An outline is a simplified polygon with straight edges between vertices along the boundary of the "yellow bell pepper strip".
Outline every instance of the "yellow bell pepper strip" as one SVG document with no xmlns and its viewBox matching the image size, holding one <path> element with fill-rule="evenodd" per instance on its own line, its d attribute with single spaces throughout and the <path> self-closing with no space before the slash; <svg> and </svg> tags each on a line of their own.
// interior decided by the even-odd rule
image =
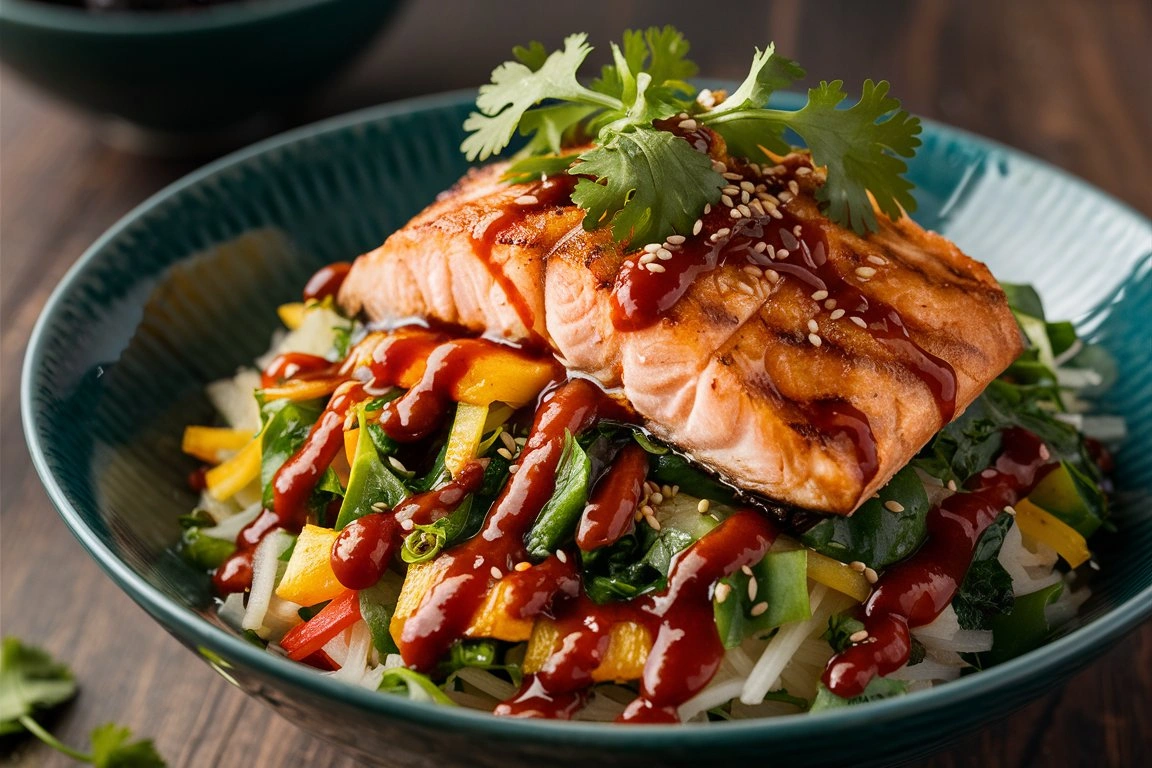
<svg viewBox="0 0 1152 768">
<path fill-rule="evenodd" d="M 492 345 L 485 354 L 477 355 L 469 369 L 452 388 L 452 398 L 458 402 L 476 405 L 488 405 L 497 401 L 520 407 L 533 400 L 539 393 L 555 376 L 556 370 L 551 361 L 542 361 L 513 349 Z"/>
<path fill-rule="evenodd" d="M 485 601 L 477 611 L 465 633 L 468 637 L 489 638 L 510 642 L 520 642 L 529 640 L 533 631 L 533 618 L 520 618 L 509 612 L 509 602 L 513 595 L 508 582 L 502 580 L 496 583 L 489 592 Z"/>
<path fill-rule="evenodd" d="M 232 457 L 205 473 L 205 482 L 209 493 L 215 498 L 222 501 L 230 498 L 260 476 L 262 454 L 261 449 L 261 438 L 258 436 L 252 439 Z"/>
<path fill-rule="evenodd" d="M 473 405 L 466 403 L 459 403 L 448 439 L 444 461 L 446 467 L 454 478 L 466 464 L 476 457 L 477 450 L 482 438 L 489 409 L 487 405 Z"/>
<path fill-rule="evenodd" d="M 807 576 L 814 581 L 829 587 L 846 595 L 859 602 L 865 602 L 871 593 L 871 586 L 863 575 L 842 562 L 808 549 L 807 554 Z"/>
<path fill-rule="evenodd" d="M 263 388 L 261 392 L 265 400 L 286 399 L 294 401 L 307 401 L 331 395 L 344 381 L 338 377 L 326 377 L 319 379 L 307 379 L 291 380 L 280 386 Z"/>
<path fill-rule="evenodd" d="M 408 618 L 418 607 L 426 592 L 442 578 L 448 567 L 448 559 L 439 557 L 429 561 L 409 565 L 390 624 L 390 633 L 397 642 L 401 637 L 404 624 Z"/>
<path fill-rule="evenodd" d="M 297 330 L 303 322 L 306 309 L 306 305 L 301 302 L 294 302 L 281 305 L 277 308 L 277 313 L 281 321 L 288 330 Z"/>
<path fill-rule="evenodd" d="M 185 428 L 182 440 L 182 451 L 207 463 L 218 464 L 224 459 L 223 453 L 238 451 L 248 444 L 253 439 L 251 431 L 219 427 L 189 426 Z"/>
<path fill-rule="evenodd" d="M 1073 528 L 1051 514 L 1026 499 L 1015 504 L 1016 515 L 1015 519 L 1022 535 L 1040 542 L 1050 547 L 1066 560 L 1071 567 L 1076 568 L 1088 561 L 1091 555 L 1085 538 Z"/>
<path fill-rule="evenodd" d="M 593 682 L 624 682 L 641 678 L 653 640 L 647 628 L 633 622 L 620 622 L 610 629 L 608 648 L 600 665 L 591 672 Z M 536 673 L 543 667 L 562 639 L 555 623 L 551 619 L 541 618 L 535 624 L 522 666 L 524 673 Z"/>
<path fill-rule="evenodd" d="M 312 525 L 305 525 L 298 537 L 285 573 L 275 591 L 277 597 L 306 607 L 334 598 L 346 589 L 338 580 L 331 566 L 332 547 L 338 535 L 337 531 Z"/>
</svg>

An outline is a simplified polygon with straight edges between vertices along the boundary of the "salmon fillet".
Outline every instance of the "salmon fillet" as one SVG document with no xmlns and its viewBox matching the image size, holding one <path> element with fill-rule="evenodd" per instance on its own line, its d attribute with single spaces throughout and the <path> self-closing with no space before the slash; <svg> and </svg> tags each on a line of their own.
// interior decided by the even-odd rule
<svg viewBox="0 0 1152 768">
<path fill-rule="evenodd" d="M 800 508 L 848 515 L 881 487 L 1020 354 L 1022 341 L 1004 296 L 986 267 L 907 218 L 895 222 L 878 213 L 880 230 L 862 238 L 820 214 L 814 195 L 823 178 L 805 153 L 794 153 L 770 168 L 730 160 L 734 195 L 702 218 L 700 234 L 627 253 L 604 229 L 588 233 L 565 191 L 545 184 L 509 185 L 500 182 L 501 164 L 474 170 L 377 249 L 358 258 L 338 297 L 343 310 L 383 323 L 418 317 L 516 341 L 546 344 L 569 367 L 624 395 L 650 431 L 739 487 Z M 750 189 L 750 216 L 733 215 Z"/>
</svg>

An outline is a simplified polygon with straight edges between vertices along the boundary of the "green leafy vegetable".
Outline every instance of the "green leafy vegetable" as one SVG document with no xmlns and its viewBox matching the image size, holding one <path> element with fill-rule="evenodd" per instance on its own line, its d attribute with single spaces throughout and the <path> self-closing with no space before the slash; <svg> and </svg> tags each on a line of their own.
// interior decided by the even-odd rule
<svg viewBox="0 0 1152 768">
<path fill-rule="evenodd" d="M 784 137 L 790 128 L 808 144 L 815 162 L 828 168 L 828 179 L 818 195 L 833 219 L 860 232 L 878 227 L 868 194 L 891 217 L 916 208 L 902 157 L 911 157 L 918 145 L 919 121 L 899 108 L 899 102 L 888 96 L 888 83 L 865 81 L 859 101 L 848 109 L 841 108 L 847 97 L 839 80 L 810 89 L 807 106 L 795 112 L 764 108 L 769 96 L 805 74 L 796 63 L 775 54 L 773 45 L 755 52 L 747 79 L 727 99 L 709 112 L 695 101 L 695 89 L 686 82 L 698 69 L 686 56 L 690 45 L 673 27 L 626 31 L 621 45 L 611 44 L 613 61 L 587 89 L 576 77 L 591 48 L 584 34 L 568 36 L 562 50 L 548 53 L 540 43 L 514 49 L 515 60 L 499 65 L 477 99 L 477 108 L 464 123 L 468 134 L 461 148 L 470 160 L 483 160 L 506 149 L 517 131 L 528 139 L 505 178 L 519 182 L 566 172 L 582 177 L 572 199 L 586 211 L 585 229 L 612 226 L 613 238 L 630 243 L 658 242 L 675 231 L 686 235 L 707 204 L 718 201 L 724 181 L 706 155 L 653 123 L 685 113 L 720 134 L 733 154 L 762 159 L 762 148 L 782 154 L 790 149 Z M 592 138 L 597 146 L 579 154 L 565 154 L 565 148 Z"/>
<path fill-rule="evenodd" d="M 536 558 L 546 558 L 573 535 L 581 513 L 587 500 L 591 473 L 591 465 L 588 456 L 572 434 L 566 431 L 563 449 L 558 464 L 554 491 L 540 512 L 527 535 L 525 544 L 528 554 Z"/>
<path fill-rule="evenodd" d="M 323 410 L 323 401 L 308 401 L 298 402 L 285 399 L 276 399 L 265 402 L 261 407 L 261 416 L 264 426 L 261 441 L 262 452 L 261 467 L 261 484 L 263 491 L 263 503 L 266 508 L 271 508 L 274 500 L 273 480 L 277 471 L 300 447 Z"/>
<path fill-rule="evenodd" d="M 849 611 L 844 613 L 835 614 L 829 618 L 828 629 L 823 633 L 822 637 L 836 653 L 840 653 L 851 645 L 851 636 L 865 629 L 865 625 Z"/>
<path fill-rule="evenodd" d="M 844 562 L 860 561 L 877 568 L 902 560 L 918 548 L 927 535 L 925 520 L 929 507 L 929 501 L 922 482 L 913 468 L 907 467 L 896 474 L 879 493 L 879 498 L 868 499 L 851 517 L 835 516 L 826 517 L 799 537 L 803 543 L 819 552 Z M 899 505 L 897 513 L 885 505 L 893 506 L 893 502 Z"/>
<path fill-rule="evenodd" d="M 76 686 L 68 667 L 55 661 L 44 651 L 24 644 L 14 637 L 5 637 L 0 648 L 0 735 L 28 731 L 49 746 L 76 760 L 102 768 L 157 768 L 165 765 L 150 740 L 129 742 L 131 734 L 129 729 L 110 723 L 95 728 L 90 735 L 90 753 L 85 753 L 63 744 L 42 727 L 33 717 L 35 713 L 57 706 L 75 696 Z"/>
<path fill-rule="evenodd" d="M 818 688 L 818 693 L 809 710 L 813 713 L 841 707 L 865 703 L 881 699 L 902 695 L 907 692 L 907 682 L 880 677 L 876 677 L 868 684 L 863 693 L 850 699 L 845 699 L 834 694 L 821 683 Z"/>
<path fill-rule="evenodd" d="M 409 495 L 408 489 L 382 462 L 373 440 L 362 438 L 369 433 L 364 412 L 358 414 L 360 431 L 347 489 L 337 517 L 335 528 L 340 531 L 351 522 L 373 512 L 375 504 L 383 504 L 389 508 L 393 507 Z"/>
<path fill-rule="evenodd" d="M 732 503 L 735 497 L 733 488 L 713 478 L 680 454 L 671 452 L 654 457 L 651 463 L 653 479 L 663 484 L 678 486 L 681 492 L 700 499 L 708 499 L 713 502 Z"/>
<path fill-rule="evenodd" d="M 410 564 L 415 564 L 429 561 L 436 557 L 446 544 L 447 538 L 446 530 L 447 518 L 442 518 L 430 524 L 417 525 L 405 538 L 399 555 L 403 561 Z"/>
<path fill-rule="evenodd" d="M 991 621 L 996 616 L 1012 612 L 1014 603 L 1011 577 L 1000 564 L 998 558 L 1006 534 L 1013 524 L 1012 516 L 1003 512 L 985 531 L 978 542 L 971 565 L 952 603 L 962 629 L 988 629 Z"/>
<path fill-rule="evenodd" d="M 382 658 L 389 654 L 398 653 L 398 649 L 390 633 L 390 625 L 397 596 L 393 588 L 379 581 L 376 585 L 358 592 L 360 612 L 371 633 L 373 645 Z"/>
<path fill-rule="evenodd" d="M 989 626 L 993 633 L 993 646 L 991 650 L 978 656 L 981 667 L 991 666 L 1019 656 L 1043 644 L 1051 631 L 1044 609 L 1062 595 L 1064 583 L 1057 583 L 1029 594 L 1017 597 L 1011 614 L 996 616 L 990 621 Z"/>
<path fill-rule="evenodd" d="M 766 632 L 786 623 L 808 619 L 811 615 L 807 583 L 807 552 L 801 548 L 795 551 L 770 553 L 752 568 L 752 577 L 740 572 L 721 580 L 717 590 L 727 590 L 724 601 L 717 598 L 714 602 L 714 614 L 719 635 L 726 648 L 735 648 L 750 636 L 763 636 Z M 749 585 L 754 579 L 757 586 L 751 591 Z M 756 609 L 762 603 L 765 609 Z"/>
<path fill-rule="evenodd" d="M 183 532 L 179 549 L 180 555 L 189 563 L 202 570 L 212 570 L 219 567 L 226 559 L 232 555 L 236 548 L 234 542 L 205 535 L 199 527 L 190 527 Z"/>
<path fill-rule="evenodd" d="M 397 694 L 406 694 L 410 699 L 418 701 L 430 701 L 438 704 L 451 705 L 456 705 L 449 697 L 426 676 L 414 670 L 403 667 L 397 667 L 385 671 L 377 690 L 383 692 Z"/>
</svg>

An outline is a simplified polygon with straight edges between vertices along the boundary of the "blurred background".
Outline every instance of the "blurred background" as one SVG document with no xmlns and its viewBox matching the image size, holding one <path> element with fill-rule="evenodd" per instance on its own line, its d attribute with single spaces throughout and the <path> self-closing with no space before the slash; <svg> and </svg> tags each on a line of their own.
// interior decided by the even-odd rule
<svg viewBox="0 0 1152 768">
<path fill-rule="evenodd" d="M 82 696 L 53 723 L 57 736 L 78 744 L 95 724 L 114 718 L 151 737 L 173 765 L 353 765 L 330 747 L 301 733 L 227 684 L 173 642 L 101 574 L 58 521 L 30 467 L 19 424 L 18 379 L 25 342 L 42 304 L 61 275 L 98 235 L 144 198 L 215 156 L 272 132 L 365 106 L 450 89 L 476 87 L 516 45 L 536 38 L 553 48 L 571 31 L 589 32 L 597 65 L 624 28 L 670 23 L 687 32 L 703 77 L 739 79 L 746 73 L 753 48 L 774 40 L 780 53 L 803 62 L 810 82 L 843 77 L 851 94 L 863 78 L 888 79 L 908 110 L 1011 144 L 1081 176 L 1148 216 L 1152 212 L 1152 4 L 1144 0 L 928 0 L 720 3 L 678 0 L 620 0 L 556 4 L 525 0 L 253 0 L 187 11 L 95 15 L 34 0 L 0 0 L 0 349 L 0 500 L 0 630 L 33 640 L 70 662 L 88 695 Z M 1152 628 L 1146 626 L 1086 672 L 1009 720 L 968 738 L 923 766 L 1028 766 L 1137 765 L 1148 759 L 1152 734 L 1143 714 L 1152 709 Z M 8 759 L 15 765 L 66 765 L 65 761 L 25 739 Z M 105 6 L 130 0 L 89 0 Z M 160 5 L 176 0 L 135 0 Z"/>
</svg>

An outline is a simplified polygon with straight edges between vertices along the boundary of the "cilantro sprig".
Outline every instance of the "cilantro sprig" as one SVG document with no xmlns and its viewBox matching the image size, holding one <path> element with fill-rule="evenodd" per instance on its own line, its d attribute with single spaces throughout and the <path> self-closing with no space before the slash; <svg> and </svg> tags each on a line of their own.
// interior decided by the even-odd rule
<svg viewBox="0 0 1152 768">
<path fill-rule="evenodd" d="M 503 151 L 518 133 L 527 139 L 504 178 L 515 183 L 568 172 L 579 177 L 572 200 L 587 212 L 583 224 L 588 231 L 611 225 L 614 240 L 631 244 L 658 241 L 673 233 L 686 234 L 707 204 L 718 202 L 725 181 L 706 156 L 669 132 L 657 129 L 653 123 L 685 113 L 722 136 L 731 154 L 755 160 L 791 151 L 787 131 L 797 134 L 811 151 L 814 163 L 827 169 L 827 179 L 818 192 L 818 200 L 833 220 L 862 234 L 878 228 L 872 202 L 889 217 L 916 210 L 905 162 L 919 146 L 920 122 L 888 95 L 889 83 L 865 80 L 858 102 L 847 108 L 843 81 L 823 82 L 809 90 L 807 105 L 795 112 L 764 107 L 771 94 L 805 76 L 797 62 L 777 55 L 772 45 L 755 52 L 748 76 L 729 97 L 710 110 L 696 101 L 696 89 L 687 81 L 697 73 L 684 36 L 672 27 L 627 31 L 621 44 L 611 44 L 612 60 L 588 86 L 582 85 L 577 73 L 592 49 L 584 33 L 568 36 L 561 49 L 550 53 L 538 42 L 513 50 L 514 60 L 500 65 L 480 91 L 476 108 L 463 125 L 469 134 L 460 148 L 470 160 L 483 161 Z M 579 153 L 568 148 L 590 140 L 594 146 Z"/>
<path fill-rule="evenodd" d="M 0 646 L 0 736 L 28 731 L 51 747 L 80 762 L 89 763 L 99 768 L 161 768 L 165 765 L 150 740 L 131 741 L 131 730 L 111 723 L 99 726 L 90 733 L 90 752 L 86 753 L 63 744 L 37 722 L 33 715 L 64 703 L 76 694 L 76 683 L 67 667 L 55 661 L 44 651 L 24 644 L 14 637 L 5 637 Z"/>
</svg>

